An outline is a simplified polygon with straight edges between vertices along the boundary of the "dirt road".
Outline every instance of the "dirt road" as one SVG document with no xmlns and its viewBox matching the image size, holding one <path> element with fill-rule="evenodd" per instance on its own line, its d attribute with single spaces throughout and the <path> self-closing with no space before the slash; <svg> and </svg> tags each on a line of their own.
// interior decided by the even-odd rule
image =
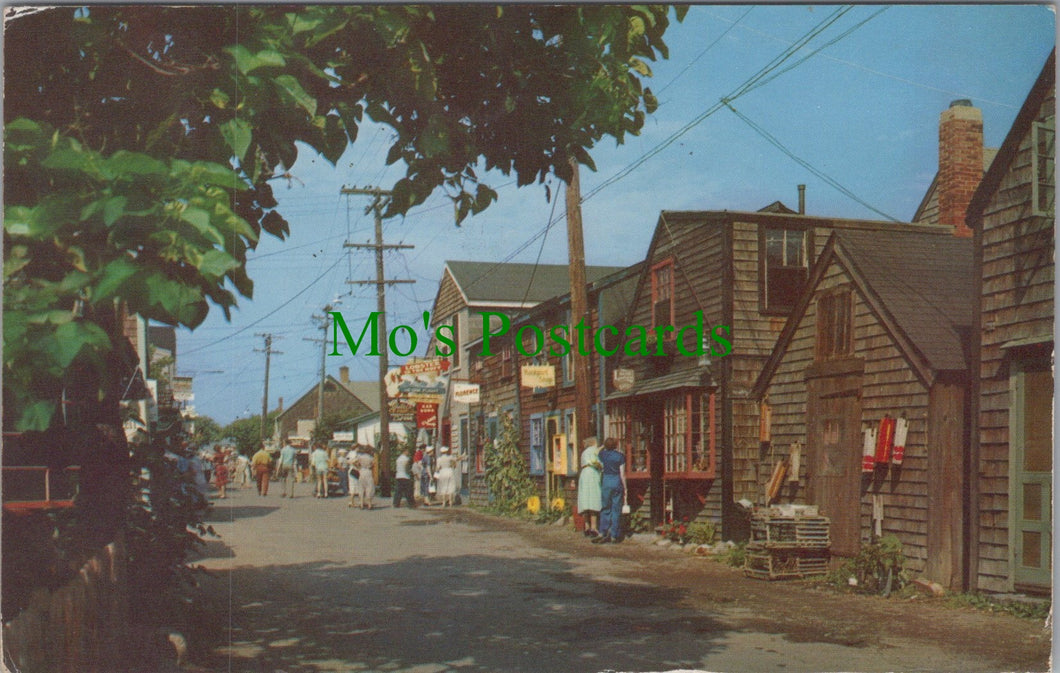
<svg viewBox="0 0 1060 673">
<path fill-rule="evenodd" d="M 223 538 L 209 543 L 203 563 L 211 572 L 196 629 L 189 633 L 194 664 L 206 670 L 301 673 L 328 671 L 400 671 L 414 673 L 524 671 L 528 672 L 661 671 L 684 669 L 715 671 L 1027 671 L 1048 669 L 1049 632 L 1034 621 L 949 608 L 926 601 L 900 601 L 839 595 L 799 583 L 769 583 L 750 579 L 718 563 L 644 544 L 592 545 L 567 529 L 488 517 L 462 509 L 394 509 L 380 500 L 374 512 L 347 508 L 345 499 L 260 497 L 248 489 L 216 503 L 210 520 Z"/>
</svg>

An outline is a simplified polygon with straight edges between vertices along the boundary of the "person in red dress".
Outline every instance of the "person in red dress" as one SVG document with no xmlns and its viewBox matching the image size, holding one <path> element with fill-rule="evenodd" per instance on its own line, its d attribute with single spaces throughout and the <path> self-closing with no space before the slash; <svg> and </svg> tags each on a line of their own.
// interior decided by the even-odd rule
<svg viewBox="0 0 1060 673">
<path fill-rule="evenodd" d="M 228 462 L 228 453 L 223 449 L 219 449 L 214 456 L 214 473 L 215 483 L 219 491 L 219 499 L 226 499 L 226 488 L 230 478 L 230 472 Z"/>
</svg>

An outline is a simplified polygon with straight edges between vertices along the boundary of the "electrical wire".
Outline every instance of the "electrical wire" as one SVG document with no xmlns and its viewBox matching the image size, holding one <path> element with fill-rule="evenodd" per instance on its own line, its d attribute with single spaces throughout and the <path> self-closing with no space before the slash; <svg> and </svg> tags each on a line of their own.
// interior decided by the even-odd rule
<svg viewBox="0 0 1060 673">
<path fill-rule="evenodd" d="M 791 150 L 785 146 L 774 136 L 736 109 L 731 104 L 725 103 L 727 107 L 741 120 L 767 141 L 801 166 L 844 195 L 872 211 L 891 221 L 900 222 L 900 220 L 878 209 L 862 199 L 840 183 L 797 155 Z"/>
<path fill-rule="evenodd" d="M 340 258 L 301 290 L 289 298 L 274 309 L 249 324 L 226 336 L 204 345 L 181 353 L 182 357 L 193 353 L 201 351 L 223 342 L 240 334 L 264 321 L 292 302 L 311 288 L 326 275 L 339 265 L 342 260 L 341 256 Z"/>
</svg>

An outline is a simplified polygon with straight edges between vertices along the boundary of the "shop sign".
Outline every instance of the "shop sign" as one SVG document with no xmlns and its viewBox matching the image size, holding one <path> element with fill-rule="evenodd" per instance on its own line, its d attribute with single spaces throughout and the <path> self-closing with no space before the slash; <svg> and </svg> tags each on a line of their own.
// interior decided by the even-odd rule
<svg viewBox="0 0 1060 673">
<path fill-rule="evenodd" d="M 627 368 L 618 368 L 613 371 L 613 385 L 617 391 L 625 392 L 631 390 L 635 382 L 635 370 Z"/>
<path fill-rule="evenodd" d="M 450 362 L 446 359 L 434 359 L 409 363 L 390 369 L 385 378 L 387 395 L 392 398 L 404 398 L 414 402 L 427 402 L 438 403 L 444 400 L 448 380 L 447 373 Z"/>
<path fill-rule="evenodd" d="M 415 421 L 415 414 L 416 410 L 414 405 L 404 400 L 389 400 L 388 405 L 390 422 L 411 423 Z"/>
<path fill-rule="evenodd" d="M 521 384 L 523 387 L 536 388 L 548 388 L 555 387 L 555 367 L 551 365 L 523 365 L 521 368 Z"/>
<path fill-rule="evenodd" d="M 455 383 L 453 386 L 453 401 L 468 404 L 477 404 L 480 400 L 480 385 L 469 383 Z"/>
<path fill-rule="evenodd" d="M 416 425 L 417 428 L 432 430 L 438 428 L 438 409 L 439 405 L 434 403 L 418 403 L 415 405 Z"/>
<path fill-rule="evenodd" d="M 193 386 L 193 377 L 174 376 L 171 383 L 173 399 L 179 402 L 185 402 L 194 401 Z"/>
</svg>

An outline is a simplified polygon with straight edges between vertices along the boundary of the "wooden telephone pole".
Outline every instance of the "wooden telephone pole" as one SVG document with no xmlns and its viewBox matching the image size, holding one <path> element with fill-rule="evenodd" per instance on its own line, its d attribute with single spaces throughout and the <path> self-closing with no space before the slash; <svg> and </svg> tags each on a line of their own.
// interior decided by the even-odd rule
<svg viewBox="0 0 1060 673">
<path fill-rule="evenodd" d="M 591 332 L 592 324 L 588 303 L 584 244 L 580 203 L 581 199 L 580 192 L 579 165 L 572 157 L 569 161 L 573 173 L 566 189 L 566 211 L 568 238 L 572 333 L 575 325 L 584 320 L 588 328 L 586 334 L 592 339 Z M 594 397 L 591 376 L 589 356 L 576 353 L 573 358 L 574 367 L 576 440 L 579 444 L 594 433 L 591 413 L 591 402 Z M 580 456 L 581 446 L 574 446 L 574 456 Z M 591 354 L 593 347 L 591 343 L 588 349 Z"/>
<path fill-rule="evenodd" d="M 257 333 L 256 336 L 260 336 L 264 338 L 264 349 L 253 349 L 257 352 L 262 352 L 266 354 L 264 384 L 260 430 L 260 441 L 264 442 L 266 438 L 266 431 L 268 411 L 270 360 L 272 354 L 282 354 L 281 351 L 272 350 L 272 341 L 274 337 L 271 333 Z"/>
<path fill-rule="evenodd" d="M 370 280 L 347 281 L 353 284 L 369 285 L 373 284 L 377 286 L 378 338 L 380 348 L 379 373 L 380 439 L 378 448 L 381 479 L 389 479 L 389 428 L 390 422 L 388 400 L 386 389 L 386 377 L 389 367 L 388 345 L 386 323 L 386 305 L 385 292 L 386 286 L 402 283 L 415 283 L 410 279 L 385 280 L 383 251 L 389 249 L 411 249 L 413 245 L 391 244 L 384 244 L 382 226 L 382 210 L 388 199 L 392 196 L 392 192 L 378 188 L 343 188 L 339 191 L 343 195 L 365 195 L 373 197 L 372 204 L 365 209 L 374 213 L 375 227 L 375 244 L 354 244 L 346 241 L 343 247 L 375 249 L 376 279 Z"/>
</svg>

